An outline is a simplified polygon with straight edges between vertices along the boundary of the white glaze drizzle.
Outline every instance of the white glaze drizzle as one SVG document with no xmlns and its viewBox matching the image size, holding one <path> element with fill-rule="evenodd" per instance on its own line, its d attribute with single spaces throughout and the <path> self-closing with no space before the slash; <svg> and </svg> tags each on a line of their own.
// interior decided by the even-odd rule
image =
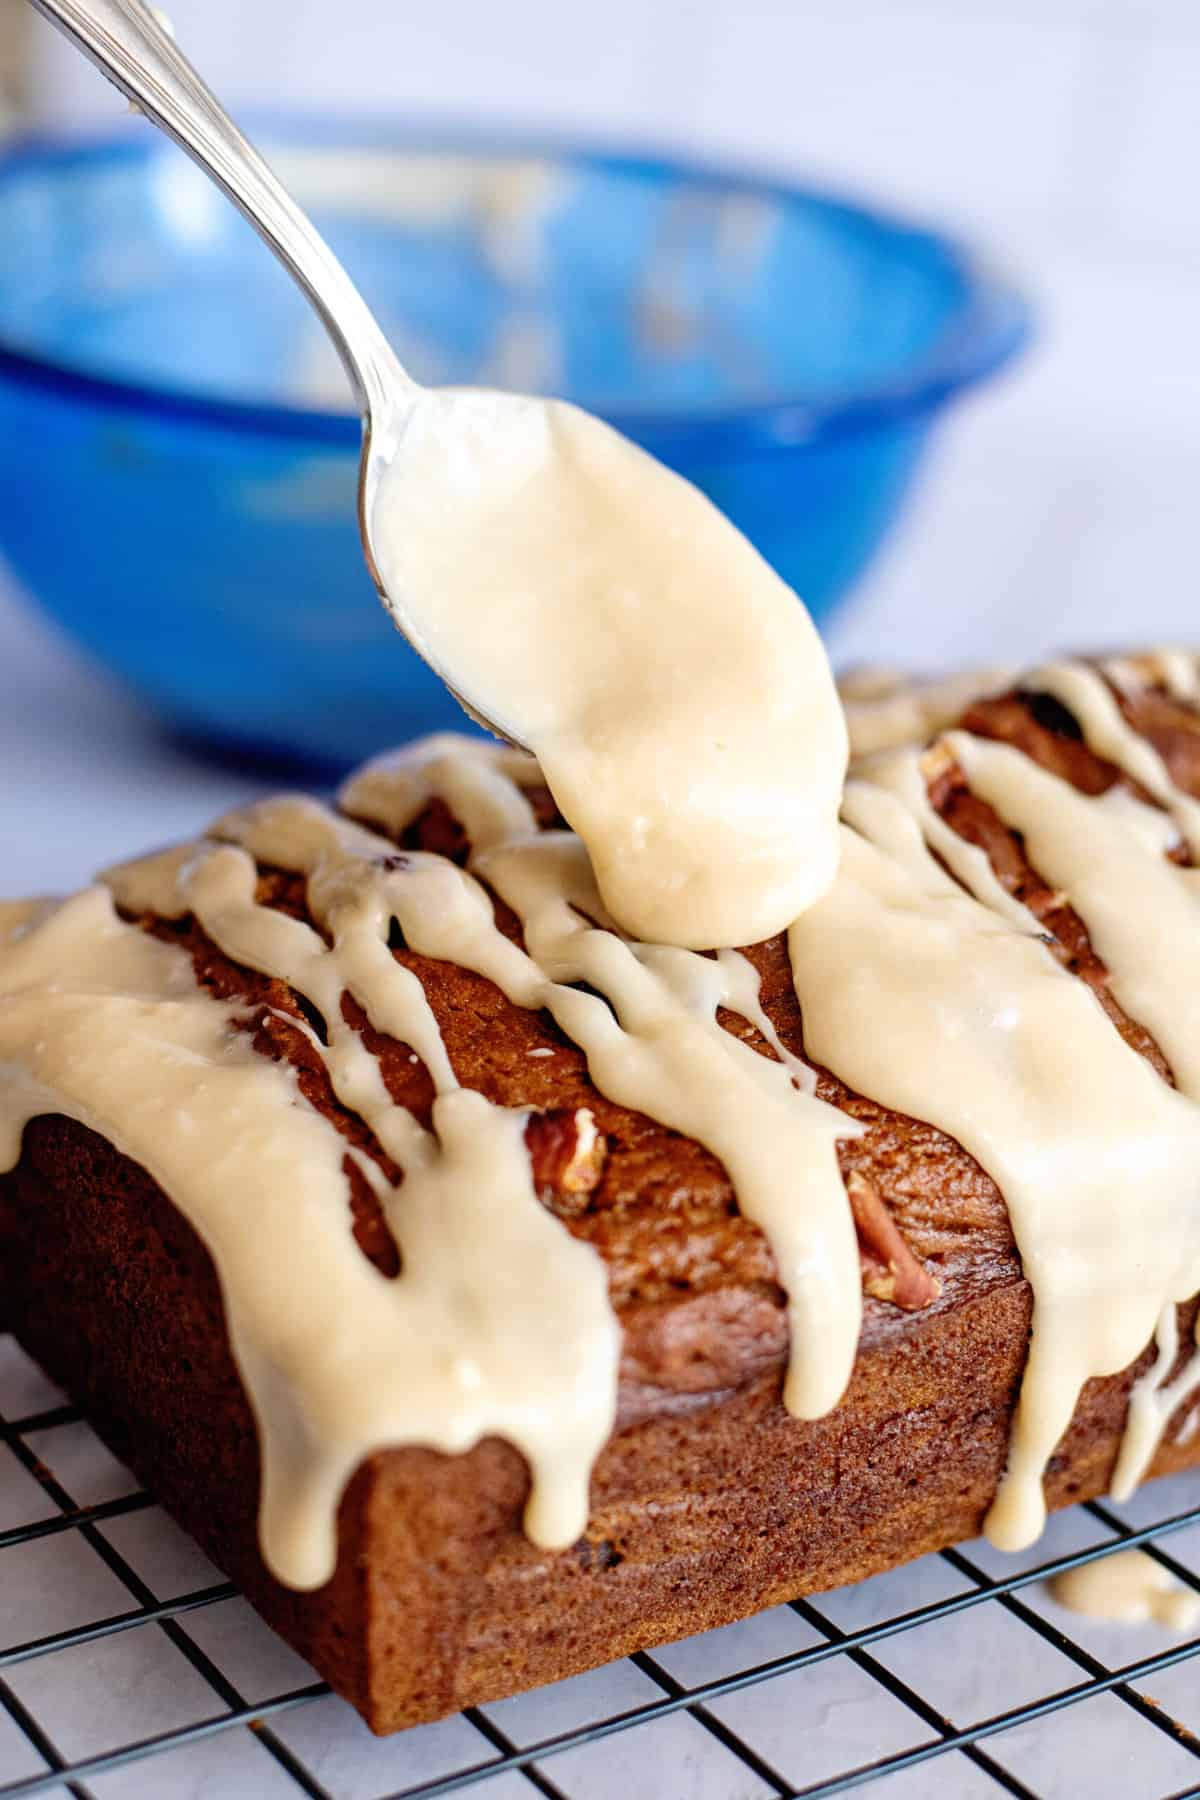
<svg viewBox="0 0 1200 1800">
<path fill-rule="evenodd" d="M 1194 704 L 1200 696 L 1200 660 L 1195 653 L 1181 648 L 1166 648 L 1143 654 L 1105 658 L 1099 665 L 1105 676 L 1119 691 L 1129 695 L 1137 694 L 1150 685 L 1161 685 L 1172 699 L 1184 705 Z"/>
<path fill-rule="evenodd" d="M 1044 878 L 1053 882 L 1083 919 L 1093 946 L 1108 969 L 1110 988 L 1125 1012 L 1149 1030 L 1168 1060 L 1179 1091 L 1200 1102 L 1200 870 L 1179 867 L 1165 855 L 1177 836 L 1170 814 L 1147 806 L 1123 788 L 1090 798 L 1008 746 L 953 733 L 946 741 L 973 791 L 1023 836 L 1029 860 Z M 1158 1360 L 1136 1382 L 1111 1492 L 1126 1499 L 1142 1479 L 1173 1413 L 1200 1377 L 1191 1358 L 1173 1381 L 1164 1379 L 1177 1358 L 1178 1336 L 1174 1303 L 1164 1306 L 1157 1325 Z M 1106 715 L 1102 742 L 1136 767 L 1143 765 L 1117 738 Z M 1059 683 L 1093 723 L 1096 715 L 1076 684 Z M 1186 1235 L 1174 1229 L 1170 1240 L 1186 1251 Z M 1180 797 L 1168 780 L 1163 799 L 1177 803 Z M 1181 1211 L 1184 1222 L 1196 1216 L 1196 1202 Z M 1166 1220 L 1153 1220 L 1149 1228 L 1169 1229 Z"/>
<path fill-rule="evenodd" d="M 348 1476 L 373 1449 L 410 1441 L 457 1453 L 491 1432 L 510 1438 L 527 1456 L 534 1476 L 526 1526 L 534 1540 L 557 1547 L 583 1531 L 591 1463 L 612 1428 L 619 1343 L 602 1262 L 537 1202 L 524 1141 L 525 1116 L 457 1086 L 418 983 L 386 951 L 388 876 L 354 853 L 391 851 L 303 800 L 264 808 L 260 829 L 310 869 L 310 904 L 334 937 L 330 948 L 312 928 L 254 904 L 255 867 L 243 850 L 209 844 L 113 872 L 112 885 L 129 906 L 196 912 L 212 936 L 247 964 L 283 976 L 324 1011 L 330 1032 L 325 1062 L 338 1095 L 360 1110 L 406 1175 L 400 1189 L 373 1181 L 405 1265 L 394 1283 L 376 1272 L 352 1240 L 342 1137 L 301 1099 L 289 1072 L 259 1056 L 232 1026 L 236 1012 L 197 991 L 189 958 L 115 918 L 108 890 L 89 890 L 6 950 L 0 1047 L 16 1086 L 6 1086 L 0 1167 L 15 1162 L 24 1121 L 45 1110 L 89 1123 L 150 1171 L 205 1240 L 221 1280 L 232 1345 L 258 1419 L 263 1461 L 260 1531 L 268 1565 L 292 1586 L 316 1586 L 333 1572 L 335 1509 Z M 340 1020 L 341 992 L 359 996 L 372 1022 L 421 1048 L 439 1088 L 431 1134 L 388 1098 L 376 1064 Z"/>
<path fill-rule="evenodd" d="M 860 1327 L 861 1292 L 855 1236 L 836 1156 L 835 1141 L 858 1135 L 862 1127 L 813 1095 L 811 1073 L 792 1057 L 770 1061 L 716 1024 L 718 1006 L 739 1012 L 778 1044 L 761 1007 L 752 966 L 735 953 L 714 959 L 671 946 L 634 944 L 602 926 L 607 920 L 583 847 L 575 836 L 560 832 L 508 836 L 526 803 L 487 750 L 464 739 L 447 760 L 442 739 L 429 757 L 423 745 L 370 765 L 342 791 L 343 805 L 399 834 L 435 793 L 442 793 L 462 820 L 474 847 L 470 865 L 508 903 L 522 923 L 528 955 L 521 952 L 494 927 L 489 906 L 474 904 L 464 929 L 451 906 L 444 907 L 435 941 L 423 916 L 410 943 L 425 954 L 445 956 L 492 979 L 518 1006 L 546 1009 L 586 1054 L 590 1074 L 602 1093 L 700 1141 L 725 1163 L 744 1215 L 760 1225 L 771 1244 L 788 1302 L 792 1348 L 784 1402 L 797 1417 L 816 1418 L 835 1405 L 849 1378 Z M 585 983 L 604 998 L 578 991 L 573 983 Z"/>
<path fill-rule="evenodd" d="M 234 1348 L 259 1418 L 266 1469 L 262 1530 L 269 1561 L 287 1579 L 308 1586 L 330 1572 L 336 1499 L 357 1461 L 384 1442 L 423 1442 L 453 1451 L 496 1431 L 523 1449 L 535 1475 L 527 1525 L 542 1543 L 566 1542 L 583 1527 L 588 1469 L 613 1420 L 617 1339 L 599 1262 L 536 1204 L 523 1139 L 524 1116 L 460 1089 L 420 984 L 386 948 L 393 917 L 413 950 L 483 973 L 520 1006 L 546 1009 L 583 1049 L 599 1090 L 706 1144 L 727 1166 L 744 1212 L 768 1233 L 788 1298 L 793 1350 L 784 1398 L 793 1413 L 815 1418 L 837 1403 L 851 1369 L 861 1309 L 855 1241 L 834 1147 L 861 1128 L 815 1098 L 813 1070 L 787 1051 L 762 1009 L 754 965 L 734 950 L 712 957 L 623 938 L 609 919 L 577 838 L 539 832 L 527 793 L 541 773 L 525 754 L 445 736 L 368 767 L 346 787 L 346 807 L 397 835 L 434 798 L 443 799 L 471 839 L 470 868 L 411 852 L 306 800 L 273 801 L 226 817 L 208 840 L 113 871 L 107 879 L 128 908 L 195 917 L 232 959 L 285 980 L 325 1015 L 328 1044 L 310 1034 L 341 1100 L 359 1112 L 406 1177 L 398 1190 L 302 1101 L 290 1071 L 256 1056 L 229 1009 L 196 990 L 189 959 L 119 920 L 102 889 L 63 904 L 7 903 L 0 909 L 1 1166 L 16 1159 L 25 1120 L 55 1110 L 88 1122 L 152 1172 L 210 1244 L 222 1280 Z M 1200 1167 L 1200 1057 L 1180 995 L 1197 991 L 1189 940 L 1199 877 L 1164 860 L 1177 826 L 1194 843 L 1200 813 L 1090 671 L 1055 665 L 1024 684 L 1059 696 L 1094 747 L 1145 786 L 1164 813 L 1120 791 L 1090 799 L 1007 747 L 955 735 L 945 742 L 975 790 L 1026 836 L 1032 862 L 1081 910 L 1121 1001 L 1163 1045 L 1183 1092 L 1175 1092 L 1117 1035 L 1087 988 L 1053 962 L 1034 917 L 1002 887 L 983 851 L 965 842 L 933 811 L 918 750 L 874 756 L 845 794 L 841 871 L 831 892 L 791 927 L 790 950 L 810 1051 L 854 1087 L 954 1134 L 1002 1186 L 1035 1298 L 1034 1331 L 1005 1479 L 987 1523 L 998 1543 L 1028 1542 L 1043 1518 L 1041 1475 L 1086 1379 L 1128 1366 L 1157 1327 L 1158 1360 L 1136 1384 L 1115 1484 L 1124 1492 L 1141 1476 L 1191 1374 L 1164 1382 L 1177 1353 L 1174 1306 L 1200 1287 L 1200 1229 L 1192 1171 Z M 437 1089 L 432 1133 L 390 1100 L 374 1060 L 340 1016 L 344 991 L 427 1064 Z M 389 1284 L 351 1243 L 342 1159 L 350 1153 L 372 1185 L 403 1255 L 403 1275 Z M 231 1201 L 268 1183 L 267 1220 L 293 1259 L 304 1215 L 304 1264 L 326 1304 L 315 1358 L 307 1275 L 281 1285 L 260 1237 L 238 1232 Z M 255 901 L 256 860 L 301 872 L 319 932 Z M 550 1271 L 556 1305 L 532 1321 L 522 1303 L 534 1263 Z M 717 1025 L 718 1007 L 738 1012 L 773 1048 L 772 1061 Z M 508 903 L 523 925 L 524 951 L 500 932 L 480 877 Z M 1163 683 L 1181 698 L 1196 669 L 1183 655 L 1161 662 Z M 439 1345 L 413 1396 L 412 1359 Z M 1138 936 L 1137 917 L 1154 917 L 1158 942 Z M 404 1364 L 401 1393 L 377 1371 Z"/>
<path fill-rule="evenodd" d="M 838 678 L 838 690 L 845 713 L 852 757 L 856 759 L 900 746 L 922 744 L 958 718 L 973 701 L 1003 690 L 1014 679 L 1011 669 L 994 667 L 926 680 L 903 672 L 869 668 L 851 670 Z"/>
<path fill-rule="evenodd" d="M 1155 653 L 1154 659 L 1158 673 L 1169 696 L 1182 704 L 1193 704 L 1200 696 L 1200 660 L 1194 652 L 1176 647 L 1163 649 Z"/>
<path fill-rule="evenodd" d="M 1174 1304 L 1163 1307 L 1156 1334 L 1156 1360 L 1134 1381 L 1125 1428 L 1110 1491 L 1118 1501 L 1127 1500 L 1141 1482 L 1159 1446 L 1172 1416 L 1196 1387 L 1199 1378 L 1194 1351 L 1174 1378 L 1169 1377 L 1179 1352 L 1178 1315 Z M 1184 1441 L 1182 1431 L 1176 1441 Z"/>
<path fill-rule="evenodd" d="M 600 1090 L 698 1138 L 726 1161 L 746 1212 L 768 1231 L 788 1294 L 794 1353 L 786 1397 L 794 1410 L 813 1417 L 835 1405 L 852 1367 L 861 1307 L 857 1247 L 834 1146 L 861 1128 L 812 1094 L 812 1071 L 785 1050 L 761 1007 L 754 967 L 734 951 L 712 959 L 669 947 L 631 944 L 611 932 L 579 841 L 565 832 L 538 835 L 523 787 L 540 779 L 529 757 L 464 740 L 438 739 L 390 767 L 366 770 L 348 798 L 398 828 L 436 793 L 472 836 L 474 862 L 523 918 L 528 954 L 497 928 L 490 897 L 474 876 L 441 856 L 396 852 L 392 842 L 306 798 L 281 798 L 226 816 L 206 839 L 109 870 L 108 889 L 128 912 L 192 916 L 231 960 L 284 981 L 324 1016 L 327 1041 L 305 1028 L 339 1099 L 360 1116 L 405 1176 L 398 1189 L 301 1099 L 291 1074 L 259 1057 L 234 1027 L 238 1012 L 197 991 L 189 959 L 121 921 L 98 889 L 39 924 L 40 908 L 5 907 L 3 1044 L 26 1074 L 5 1087 L 3 1166 L 15 1161 L 25 1120 L 49 1109 L 90 1123 L 154 1174 L 215 1255 L 233 1344 L 259 1422 L 264 1470 L 260 1531 L 269 1565 L 293 1586 L 313 1586 L 332 1572 L 336 1504 L 349 1474 L 370 1451 L 397 1442 L 461 1451 L 491 1431 L 524 1452 L 534 1474 L 526 1530 L 546 1546 L 569 1543 L 585 1526 L 588 1472 L 614 1421 L 618 1338 L 601 1261 L 539 1206 L 533 1191 L 521 1113 L 460 1088 L 420 982 L 387 948 L 393 918 L 414 950 L 487 974 L 521 1005 L 547 1008 L 583 1047 Z M 437 1088 L 431 1132 L 389 1097 L 376 1060 L 341 1015 L 342 994 L 352 995 L 376 1029 L 413 1046 Z M 352 1242 L 343 1159 L 348 1153 L 370 1182 L 402 1255 L 402 1275 L 387 1282 Z M 316 928 L 256 901 L 258 862 L 302 874 Z M 771 1061 L 717 1025 L 719 1005 L 738 1011 L 778 1048 Z M 87 1018 L 87 1041 L 59 1025 L 28 1042 L 33 1017 L 53 1016 L 63 992 Z M 237 1235 L 228 1215 L 246 1193 L 256 1194 L 255 1230 Z M 145 1102 L 124 1120 L 113 1066 Z M 243 1087 L 213 1086 L 212 1067 L 231 1057 Z M 223 1153 L 209 1156 L 228 1116 Z"/>
<path fill-rule="evenodd" d="M 1077 1613 L 1125 1624 L 1154 1623 L 1178 1630 L 1188 1630 L 1200 1622 L 1200 1594 L 1183 1587 L 1171 1571 L 1138 1548 L 1102 1556 L 1057 1575 L 1047 1585 L 1057 1603 Z"/>
<path fill-rule="evenodd" d="M 523 1139 L 525 1113 L 498 1107 L 459 1087 L 420 982 L 388 950 L 389 923 L 396 917 L 410 942 L 421 938 L 423 922 L 462 914 L 466 876 L 441 856 L 396 856 L 392 844 L 303 797 L 265 802 L 219 820 L 212 835 L 227 842 L 180 861 L 177 852 L 126 866 L 107 875 L 121 905 L 170 917 L 189 912 L 231 960 L 283 980 L 317 1007 L 326 1021 L 328 1044 L 319 1048 L 337 1098 L 360 1116 L 405 1175 L 395 1193 L 374 1184 L 403 1260 L 402 1291 L 416 1258 L 432 1270 L 422 1318 L 412 1320 L 418 1342 L 396 1361 L 402 1424 L 392 1438 L 444 1447 L 448 1428 L 463 1448 L 491 1429 L 523 1449 L 535 1477 L 525 1527 L 534 1541 L 557 1548 L 580 1535 L 587 1520 L 587 1476 L 614 1420 L 619 1335 L 608 1304 L 603 1264 L 537 1204 Z M 437 1089 L 431 1135 L 389 1097 L 376 1060 L 340 1013 L 343 992 L 357 1000 L 375 1030 L 407 1043 L 426 1065 Z M 312 918 L 333 938 L 330 948 L 316 929 L 255 902 L 256 860 L 304 874 Z M 465 909 L 491 910 L 472 883 Z M 462 1417 L 485 1420 L 463 1441 Z M 539 1297 L 536 1308 L 527 1303 L 532 1269 Z M 263 1536 L 272 1528 L 264 1492 Z M 339 1491 L 354 1461 L 340 1472 Z"/>
<path fill-rule="evenodd" d="M 1119 788 L 1091 798 L 1008 745 L 953 733 L 946 741 L 973 791 L 1024 837 L 1028 859 L 1041 876 L 1055 886 L 1082 917 L 1096 951 L 1109 970 L 1110 987 L 1124 1010 L 1147 1028 L 1163 1050 L 1181 1091 L 1200 1102 L 1200 871 L 1177 866 L 1164 854 L 1176 837 L 1170 818 Z"/>
<path fill-rule="evenodd" d="M 1046 693 L 1059 700 L 1077 720 L 1088 746 L 1138 784 L 1170 812 L 1193 856 L 1200 861 L 1200 803 L 1176 787 L 1159 752 L 1126 721 L 1112 692 L 1098 672 L 1079 664 L 1061 663 L 1042 666 L 1022 684 L 1028 691 Z"/>
<path fill-rule="evenodd" d="M 859 1091 L 942 1128 L 969 1150 L 1001 1186 L 1034 1296 L 1033 1333 L 1003 1481 L 987 1520 L 988 1533 L 1001 1547 L 1020 1547 L 1038 1534 L 1044 1521 L 1043 1470 L 1070 1420 L 1085 1380 L 1119 1372 L 1137 1357 L 1151 1336 L 1166 1300 L 1183 1301 L 1200 1286 L 1200 1110 L 1171 1088 L 1119 1037 L 1086 986 L 1058 966 L 1034 928 L 966 893 L 932 857 L 921 827 L 928 813 L 905 804 L 903 793 L 921 779 L 919 751 L 902 751 L 865 771 L 887 781 L 848 784 L 841 868 L 830 894 L 792 925 L 789 942 L 808 1051 Z"/>
<path fill-rule="evenodd" d="M 1038 937 L 1043 933 L 1034 915 L 1001 884 L 984 849 L 960 836 L 933 807 L 927 788 L 927 772 L 940 751 L 936 748 L 922 757 L 906 749 L 882 752 L 856 766 L 859 778 L 889 790 L 898 798 L 917 825 L 928 847 L 943 863 L 963 889 L 1019 930 Z"/>
</svg>

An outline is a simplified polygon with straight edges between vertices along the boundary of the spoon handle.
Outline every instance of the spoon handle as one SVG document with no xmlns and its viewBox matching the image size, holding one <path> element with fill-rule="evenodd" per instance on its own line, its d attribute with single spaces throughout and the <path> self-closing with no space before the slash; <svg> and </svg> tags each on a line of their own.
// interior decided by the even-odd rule
<svg viewBox="0 0 1200 1800">
<path fill-rule="evenodd" d="M 245 138 L 143 0 L 32 0 L 32 4 L 85 53 L 111 81 L 194 159 L 240 209 L 306 293 L 327 328 L 345 366 L 365 418 L 385 415 L 387 395 L 416 386 L 400 367 L 375 318 L 337 258 L 253 146 Z"/>
</svg>

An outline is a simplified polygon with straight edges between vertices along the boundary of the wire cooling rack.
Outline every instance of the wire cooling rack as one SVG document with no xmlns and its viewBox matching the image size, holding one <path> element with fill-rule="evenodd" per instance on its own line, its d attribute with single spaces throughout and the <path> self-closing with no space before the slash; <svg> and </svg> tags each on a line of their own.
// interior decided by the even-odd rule
<svg viewBox="0 0 1200 1800">
<path fill-rule="evenodd" d="M 520 1800 L 535 1793 L 567 1800 L 758 1800 L 759 1796 L 830 1796 L 862 1787 L 889 1800 L 980 1800 L 1005 1793 L 1048 1800 L 1176 1800 L 1200 1793 L 1198 1635 L 1118 1625 L 1065 1613 L 1047 1593 L 1046 1576 L 1112 1550 L 1141 1544 L 1186 1587 L 1200 1588 L 1200 1475 L 1151 1484 L 1128 1505 L 1092 1504 L 1059 1515 L 1026 1558 L 1006 1558 L 977 1542 L 847 1589 L 813 1598 L 542 1690 L 380 1741 L 251 1612 L 9 1339 L 0 1338 L 0 1800 L 43 1793 L 124 1800 L 284 1800 L 299 1793 L 339 1800 L 424 1800 L 459 1793 L 481 1800 Z"/>
</svg>

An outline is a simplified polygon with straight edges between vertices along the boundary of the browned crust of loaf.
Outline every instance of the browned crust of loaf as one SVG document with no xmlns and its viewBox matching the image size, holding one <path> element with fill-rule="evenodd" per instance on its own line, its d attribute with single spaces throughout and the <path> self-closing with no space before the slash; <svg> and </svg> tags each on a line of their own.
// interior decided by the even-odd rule
<svg viewBox="0 0 1200 1800">
<path fill-rule="evenodd" d="M 860 1359 L 846 1399 L 827 1419 L 804 1425 L 780 1406 L 778 1372 L 764 1372 L 713 1404 L 661 1412 L 618 1434 L 598 1460 L 588 1535 L 569 1551 L 546 1555 L 524 1539 L 520 1521 L 528 1483 L 522 1458 L 492 1439 L 460 1459 L 414 1448 L 372 1456 L 354 1478 L 340 1506 L 337 1573 L 315 1594 L 294 1593 L 268 1576 L 257 1550 L 258 1443 L 251 1414 L 231 1358 L 213 1265 L 196 1235 L 145 1174 L 84 1128 L 53 1117 L 34 1122 L 0 1214 L 5 1317 L 23 1344 L 86 1409 L 102 1435 L 269 1620 L 381 1733 L 566 1676 L 628 1652 L 730 1621 L 760 1607 L 855 1580 L 977 1533 L 1003 1463 L 1030 1317 L 1025 1283 L 993 1287 L 952 1310 L 910 1316 L 908 1333 L 871 1346 Z M 1054 1507 L 1105 1491 L 1116 1452 L 1131 1375 L 1090 1385 L 1047 1479 Z M 1160 1452 L 1156 1474 L 1191 1465 L 1200 1455 L 1196 1440 Z"/>
<path fill-rule="evenodd" d="M 770 1249 L 739 1213 L 725 1171 L 706 1150 L 597 1094 L 581 1056 L 546 1018 L 514 1009 L 488 981 L 397 947 L 396 955 L 421 976 L 459 1077 L 501 1103 L 540 1109 L 531 1145 L 543 1201 L 604 1257 L 624 1335 L 620 1429 L 596 1468 L 589 1535 L 574 1550 L 547 1557 L 519 1531 L 527 1474 L 517 1453 L 490 1439 L 463 1459 L 407 1448 L 370 1458 L 341 1504 L 338 1573 L 317 1595 L 292 1594 L 266 1575 L 255 1542 L 258 1454 L 252 1418 L 228 1350 L 215 1271 L 195 1233 L 143 1172 L 85 1130 L 55 1118 L 32 1124 L 18 1169 L 0 1181 L 0 1318 L 91 1413 L 102 1432 L 274 1624 L 382 1731 L 577 1671 L 635 1648 L 726 1621 L 773 1601 L 840 1584 L 974 1533 L 995 1490 L 1026 1347 L 1031 1303 L 996 1184 L 946 1135 L 858 1096 L 821 1070 L 818 1091 L 867 1126 L 841 1149 L 843 1169 L 860 1202 L 867 1297 L 860 1357 L 846 1401 L 815 1425 L 791 1421 L 778 1403 L 787 1327 Z M 1083 925 L 1029 868 L 1020 840 L 968 793 L 952 767 L 935 782 L 932 799 L 954 827 L 986 846 L 1004 880 L 1038 913 L 1060 958 L 1092 984 L 1120 1032 L 1170 1079 L 1165 1061 L 1143 1028 L 1117 1007 Z M 296 1063 L 305 1092 L 358 1148 L 382 1158 L 360 1121 L 338 1107 L 289 991 L 230 964 L 191 923 L 144 922 L 192 952 L 200 978 L 217 993 L 249 999 L 257 1047 Z M 970 709 L 967 728 L 1006 739 L 1092 793 L 1119 777 L 1080 743 L 1070 720 L 1015 693 Z M 1089 1387 L 1047 1484 L 1052 1505 L 1103 1491 L 1115 1456 L 1130 1375 Z M 1186 787 L 1200 793 L 1200 737 L 1194 717 L 1156 695 L 1124 702 Z M 762 977 L 762 1001 L 786 1044 L 802 1053 L 802 1026 L 782 938 L 748 950 Z M 432 1085 L 408 1048 L 376 1037 L 347 999 L 346 1015 L 372 1042 L 393 1097 L 427 1117 Z M 352 1226 L 364 1253 L 389 1274 L 399 1259 L 366 1183 L 350 1161 Z M 437 805 L 422 818 L 411 841 L 461 856 L 462 832 Z M 570 1131 L 580 1108 L 591 1110 L 603 1149 L 588 1171 L 573 1170 Z M 303 884 L 279 871 L 264 871 L 259 897 L 304 917 Z M 1200 1461 L 1200 1446 L 1167 1443 L 1157 1470 Z M 753 1028 L 729 1016 L 724 1023 L 769 1055 Z"/>
</svg>

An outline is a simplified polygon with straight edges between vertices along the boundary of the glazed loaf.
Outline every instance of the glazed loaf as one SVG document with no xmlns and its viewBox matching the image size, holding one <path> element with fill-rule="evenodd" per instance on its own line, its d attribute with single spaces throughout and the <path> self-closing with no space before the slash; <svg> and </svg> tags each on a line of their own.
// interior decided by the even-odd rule
<svg viewBox="0 0 1200 1800">
<path fill-rule="evenodd" d="M 382 1733 L 537 1685 L 803 1594 L 847 1583 L 977 1533 L 998 1487 L 1027 1353 L 1032 1304 L 1003 1199 L 991 1177 L 944 1131 L 886 1108 L 818 1068 L 818 1094 L 864 1128 L 837 1149 L 859 1237 L 864 1306 L 858 1357 L 845 1398 L 822 1419 L 797 1420 L 780 1403 L 789 1336 L 784 1297 L 767 1237 L 741 1213 L 723 1165 L 699 1144 L 600 1093 L 584 1056 L 547 1014 L 518 1007 L 482 974 L 413 951 L 396 932 L 391 954 L 420 980 L 459 1080 L 504 1107 L 531 1109 L 526 1138 L 540 1202 L 603 1259 L 622 1342 L 616 1428 L 594 1467 L 588 1530 L 567 1550 L 539 1550 L 521 1530 L 530 1477 L 521 1454 L 495 1436 L 457 1457 L 410 1445 L 368 1456 L 351 1479 L 338 1509 L 336 1573 L 316 1591 L 298 1592 L 270 1575 L 258 1547 L 259 1434 L 231 1349 L 216 1269 L 197 1233 L 147 1172 L 79 1122 L 47 1114 L 27 1124 L 19 1163 L 0 1179 L 0 1321 L 87 1412 L 99 1432 L 286 1638 Z M 984 849 L 999 880 L 1039 920 L 1054 958 L 1092 989 L 1116 1031 L 1170 1083 L 1170 1063 L 1144 1024 L 1119 1006 L 1083 918 L 1028 861 L 1023 843 L 947 758 L 930 763 L 930 802 L 956 835 Z M 287 984 L 258 974 L 221 952 L 193 919 L 143 915 L 139 927 L 190 954 L 198 983 L 222 1000 L 244 1002 L 239 1024 L 263 1056 L 293 1064 L 303 1097 L 335 1125 L 350 1152 L 377 1154 L 365 1123 L 336 1099 L 317 1046 L 326 1023 Z M 962 723 L 976 737 L 1004 741 L 1089 796 L 1134 783 L 1087 744 L 1062 702 L 1016 689 L 971 706 Z M 1154 1356 L 1149 1344 L 1139 1365 L 1087 1385 L 1046 1473 L 1046 1502 L 1057 1507 L 1105 1491 L 1118 1454 L 1132 1383 Z M 1119 699 L 1126 718 L 1159 752 L 1181 790 L 1200 797 L 1200 717 L 1150 672 Z M 378 1059 L 391 1098 L 427 1123 L 435 1098 L 430 1073 L 408 1044 L 380 1035 L 346 994 L 341 1010 Z M 767 1019 L 787 1051 L 804 1056 L 804 1027 L 784 938 L 749 947 Z M 361 1252 L 387 1277 L 401 1257 L 360 1161 L 346 1157 L 353 1231 Z M 431 801 L 401 842 L 462 861 L 464 829 L 443 800 Z M 270 866 L 259 868 L 257 901 L 299 920 L 310 916 L 303 878 Z M 1180 1433 L 1189 1405 L 1181 1398 L 1152 1461 L 1155 1474 L 1200 1461 L 1200 1438 Z M 767 1057 L 774 1055 L 761 1031 L 730 1011 L 720 1021 Z M 555 823 L 549 795 L 531 790 L 541 823 Z M 521 927 L 499 902 L 500 927 L 515 941 Z M 253 1236 L 256 1194 L 237 1196 Z M 1189 1343 L 1195 1307 L 1182 1306 L 1181 1341 Z"/>
</svg>

